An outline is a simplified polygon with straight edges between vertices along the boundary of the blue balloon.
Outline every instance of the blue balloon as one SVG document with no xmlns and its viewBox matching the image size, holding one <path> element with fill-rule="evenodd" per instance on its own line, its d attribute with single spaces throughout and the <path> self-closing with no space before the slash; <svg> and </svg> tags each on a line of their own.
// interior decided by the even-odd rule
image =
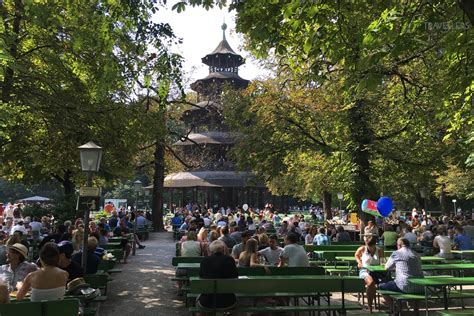
<svg viewBox="0 0 474 316">
<path fill-rule="evenodd" d="M 392 200 L 388 197 L 382 197 L 378 200 L 377 204 L 377 208 L 381 216 L 385 217 L 389 216 L 393 209 L 393 204 Z"/>
</svg>

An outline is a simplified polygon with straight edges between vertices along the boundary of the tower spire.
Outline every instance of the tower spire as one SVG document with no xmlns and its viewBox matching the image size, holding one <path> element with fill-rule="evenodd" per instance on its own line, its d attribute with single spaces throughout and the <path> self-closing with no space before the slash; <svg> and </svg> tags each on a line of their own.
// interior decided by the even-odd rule
<svg viewBox="0 0 474 316">
<path fill-rule="evenodd" d="M 227 28 L 227 24 L 225 22 L 225 18 L 224 21 L 221 27 L 223 31 L 223 40 L 225 41 L 226 39 L 225 32 Z"/>
</svg>

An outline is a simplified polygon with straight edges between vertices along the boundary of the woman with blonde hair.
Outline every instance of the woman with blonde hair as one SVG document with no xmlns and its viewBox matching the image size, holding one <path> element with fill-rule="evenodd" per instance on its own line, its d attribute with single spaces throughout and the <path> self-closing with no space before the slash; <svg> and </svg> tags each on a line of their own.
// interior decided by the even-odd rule
<svg viewBox="0 0 474 316">
<path fill-rule="evenodd" d="M 202 247 L 201 243 L 197 240 L 196 232 L 194 231 L 189 231 L 187 235 L 187 237 L 186 241 L 182 242 L 181 245 L 181 256 L 186 257 L 190 257 L 201 256 L 202 254 Z"/>
<path fill-rule="evenodd" d="M 81 248 L 83 242 L 84 234 L 84 228 L 82 224 L 81 223 L 75 231 L 74 230 L 72 241 L 74 248 L 75 251 L 79 251 Z"/>
<path fill-rule="evenodd" d="M 258 244 L 257 240 L 250 238 L 245 245 L 245 249 L 240 255 L 238 259 L 238 266 L 241 267 L 265 267 L 265 265 L 259 263 Z"/>
<path fill-rule="evenodd" d="M 263 233 L 258 235 L 258 241 L 259 245 L 258 246 L 258 250 L 261 250 L 265 248 L 269 247 L 269 238 L 267 234 Z"/>
<path fill-rule="evenodd" d="M 208 238 L 208 229 L 204 227 L 202 227 L 199 231 L 197 235 L 197 240 L 200 242 L 207 242 Z"/>
</svg>

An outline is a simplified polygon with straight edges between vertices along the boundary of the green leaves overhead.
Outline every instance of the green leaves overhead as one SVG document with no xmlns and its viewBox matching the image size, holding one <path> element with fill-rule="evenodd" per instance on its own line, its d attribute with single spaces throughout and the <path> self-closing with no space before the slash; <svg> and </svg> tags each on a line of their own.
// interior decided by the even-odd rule
<svg viewBox="0 0 474 316">
<path fill-rule="evenodd" d="M 134 170 L 134 156 L 141 142 L 145 142 L 149 128 L 141 125 L 144 107 L 140 100 L 143 89 L 154 85 L 154 80 L 173 80 L 179 76 L 180 58 L 167 52 L 167 47 L 175 41 L 172 31 L 168 24 L 154 23 L 151 19 L 151 14 L 160 8 L 156 1 L 65 1 L 53 4 L 45 1 L 1 1 L 2 17 L 0 43 L 0 51 L 4 56 L 0 61 L 0 78 L 2 82 L 0 123 L 2 127 L 0 134 L 1 176 L 35 183 L 53 177 L 61 182 L 73 182 L 81 179 L 77 146 L 92 140 L 104 148 L 104 159 L 101 167 L 103 179 L 108 180 L 130 176 Z"/>
</svg>

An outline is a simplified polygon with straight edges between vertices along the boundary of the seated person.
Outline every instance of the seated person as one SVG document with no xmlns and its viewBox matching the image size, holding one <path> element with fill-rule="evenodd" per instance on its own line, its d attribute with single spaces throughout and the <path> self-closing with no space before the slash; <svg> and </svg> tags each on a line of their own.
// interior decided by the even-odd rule
<svg viewBox="0 0 474 316">
<path fill-rule="evenodd" d="M 280 260 L 280 256 L 283 250 L 282 248 L 278 246 L 278 239 L 276 235 L 271 235 L 269 238 L 269 246 L 259 251 L 259 254 L 263 256 L 265 260 L 269 265 L 276 266 L 278 265 Z"/>
<path fill-rule="evenodd" d="M 25 279 L 20 289 L 17 294 L 17 300 L 22 300 L 31 288 L 31 301 L 56 300 L 62 299 L 64 297 L 65 289 L 68 278 L 68 273 L 65 271 L 57 267 L 59 260 L 59 251 L 57 245 L 53 243 L 46 243 L 41 249 L 39 254 L 42 267 L 38 270 L 29 274 Z"/>
<path fill-rule="evenodd" d="M 83 276 L 83 272 L 80 265 L 76 262 L 71 259 L 74 251 L 74 245 L 69 241 L 63 241 L 58 244 L 59 258 L 58 267 L 64 270 L 69 273 L 68 281 L 78 278 Z"/>
<path fill-rule="evenodd" d="M 28 255 L 28 250 L 22 243 L 16 243 L 8 247 L 7 256 L 7 264 L 1 266 L 0 270 L 2 270 L 0 273 L 7 275 L 8 283 L 10 290 L 13 290 L 17 288 L 17 284 L 19 284 L 24 281 L 24 280 L 29 273 L 37 270 L 37 266 L 35 264 L 27 262 L 26 259 Z"/>
<path fill-rule="evenodd" d="M 125 220 L 120 220 L 119 224 L 113 231 L 113 235 L 116 237 L 123 237 L 121 244 L 123 250 L 125 254 L 124 257 L 124 262 L 125 264 L 127 259 L 130 254 L 132 247 L 128 240 L 127 236 L 126 236 L 129 232 L 128 228 L 127 228 Z"/>
<path fill-rule="evenodd" d="M 95 253 L 96 248 L 98 242 L 96 238 L 92 236 L 88 238 L 87 252 L 86 271 L 87 274 L 94 274 L 97 272 L 99 263 L 100 263 L 100 259 Z M 83 255 L 82 251 L 81 251 L 72 256 L 72 260 L 79 264 L 81 267 L 82 265 L 82 255 Z"/>
<path fill-rule="evenodd" d="M 233 258 L 228 255 L 228 249 L 224 242 L 219 240 L 215 240 L 209 245 L 210 255 L 202 260 L 200 264 L 200 278 L 209 279 L 227 279 L 238 278 L 238 272 Z M 197 304 L 203 307 L 209 308 L 213 308 L 214 303 L 216 304 L 215 308 L 232 308 L 236 303 L 236 299 L 235 294 L 230 293 L 228 294 L 215 294 L 215 298 L 213 294 L 201 294 L 197 299 Z"/>
<path fill-rule="evenodd" d="M 189 257 L 202 256 L 203 254 L 203 249 L 202 244 L 198 241 L 197 240 L 196 232 L 194 231 L 189 231 L 187 235 L 187 240 L 181 243 L 181 256 L 185 257 Z"/>
<path fill-rule="evenodd" d="M 425 290 L 423 287 L 409 283 L 407 279 L 416 277 L 418 278 L 423 277 L 423 275 L 420 256 L 410 248 L 410 242 L 406 239 L 400 237 L 397 241 L 397 246 L 398 250 L 393 252 L 385 265 L 385 269 L 389 271 L 395 270 L 395 280 L 379 284 L 379 289 L 384 290 L 407 293 L 421 293 Z M 393 302 L 391 298 L 387 296 L 386 300 L 393 308 Z M 418 306 L 415 302 L 415 310 L 417 311 Z"/>
</svg>

